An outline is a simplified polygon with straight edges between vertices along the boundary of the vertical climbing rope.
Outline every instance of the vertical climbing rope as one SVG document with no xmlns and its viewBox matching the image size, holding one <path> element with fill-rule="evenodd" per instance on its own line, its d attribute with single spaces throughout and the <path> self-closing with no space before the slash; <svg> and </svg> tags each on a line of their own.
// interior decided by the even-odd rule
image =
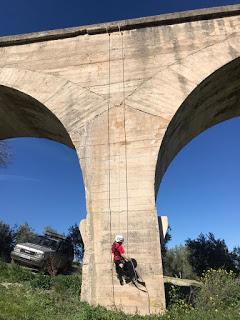
<svg viewBox="0 0 240 320">
<path fill-rule="evenodd" d="M 123 120 L 124 136 L 125 156 L 125 185 L 126 205 L 126 239 L 127 247 L 126 245 L 127 253 L 129 248 L 128 225 L 128 170 L 127 151 L 127 146 L 126 127 L 126 113 L 125 94 L 125 64 L 124 45 L 124 36 L 122 31 L 121 30 L 120 26 L 118 26 L 119 31 L 121 38 L 121 47 L 122 67 L 122 83 L 123 99 L 122 103 L 123 107 Z"/>
<path fill-rule="evenodd" d="M 125 169 L 126 167 L 125 174 L 125 178 L 126 184 L 125 182 L 126 198 L 126 211 L 127 215 L 126 222 L 126 228 L 127 238 L 126 236 L 127 242 L 127 253 L 128 251 L 129 246 L 128 245 L 129 241 L 128 232 L 129 234 L 128 227 L 129 217 L 128 190 L 128 165 L 127 150 L 127 146 L 126 125 L 126 108 L 125 81 L 125 64 L 124 43 L 124 35 L 122 31 L 121 30 L 120 26 L 118 26 L 119 32 L 121 36 L 122 66 L 122 81 L 123 99 L 122 103 L 123 107 L 124 117 L 123 121 L 124 125 L 124 132 L 125 152 Z M 148 291 L 147 286 L 145 286 L 147 295 L 148 297 L 148 307 L 149 315 L 151 311 L 150 302 L 150 296 Z M 134 267 L 135 276 L 136 276 L 136 272 Z"/>
<path fill-rule="evenodd" d="M 107 28 L 106 27 L 106 31 L 108 35 L 108 98 L 107 119 L 107 131 L 108 151 L 108 201 L 109 221 L 109 227 L 110 229 L 109 236 L 110 248 L 112 244 L 112 222 L 111 201 L 111 155 L 110 134 L 110 109 L 111 89 L 111 42 L 110 33 L 109 33 Z M 112 253 L 111 252 L 111 256 L 112 276 L 112 284 L 113 304 L 113 305 L 116 310 L 115 299 L 114 276 Z"/>
<path fill-rule="evenodd" d="M 128 191 L 128 171 L 127 148 L 126 123 L 126 106 L 125 99 L 126 101 L 125 92 L 125 66 L 124 43 L 124 37 L 119 25 L 119 31 L 121 38 L 121 48 L 122 70 L 122 82 L 123 100 L 121 104 L 123 107 L 123 127 L 124 131 L 125 161 L 125 184 L 126 206 L 126 244 L 127 242 L 126 248 L 128 253 L 129 245 L 129 237 L 128 233 L 129 233 L 128 227 L 129 219 L 128 214 L 129 216 Z M 111 154 L 110 131 L 110 112 L 111 90 L 111 40 L 110 33 L 106 27 L 106 31 L 108 35 L 108 97 L 107 120 L 107 130 L 108 152 L 108 196 L 109 225 L 110 231 L 109 237 L 110 239 L 110 245 L 112 245 L 112 222 L 111 199 Z M 112 255 L 111 253 L 112 275 L 112 285 L 113 305 L 116 310 L 115 297 L 114 276 L 114 272 Z M 148 302 L 149 314 L 150 312 L 150 300 L 149 293 L 146 287 L 148 298 Z M 119 182 L 120 185 L 120 179 Z"/>
</svg>

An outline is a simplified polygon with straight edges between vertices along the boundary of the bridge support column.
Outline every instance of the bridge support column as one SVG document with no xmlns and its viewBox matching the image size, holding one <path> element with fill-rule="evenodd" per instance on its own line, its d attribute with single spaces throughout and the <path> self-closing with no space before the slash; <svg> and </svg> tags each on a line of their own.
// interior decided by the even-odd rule
<svg viewBox="0 0 240 320">
<path fill-rule="evenodd" d="M 83 278 L 81 300 L 94 305 L 102 305 L 108 308 L 121 310 L 128 313 L 138 313 L 142 314 L 161 313 L 165 311 L 165 301 L 158 221 L 155 206 L 154 182 L 156 162 L 160 144 L 168 123 L 165 119 L 132 109 L 128 107 L 116 106 L 96 118 L 90 123 L 79 131 L 78 135 L 79 139 L 74 141 L 80 160 L 84 178 L 87 206 L 87 218 L 81 222 L 81 231 L 86 248 L 83 267 Z M 147 292 L 140 291 L 131 284 L 120 285 L 113 267 L 111 252 L 111 246 L 116 234 L 123 234 L 125 238 L 124 246 L 128 256 L 136 259 L 138 264 L 137 270 L 146 283 Z"/>
</svg>

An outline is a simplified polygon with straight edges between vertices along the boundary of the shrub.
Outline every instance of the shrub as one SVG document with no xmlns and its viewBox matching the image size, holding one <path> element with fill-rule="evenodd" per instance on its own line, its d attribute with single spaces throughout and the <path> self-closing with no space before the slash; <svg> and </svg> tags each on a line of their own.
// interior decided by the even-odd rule
<svg viewBox="0 0 240 320">
<path fill-rule="evenodd" d="M 165 286 L 165 292 L 166 304 L 168 309 L 171 308 L 172 305 L 180 303 L 178 302 L 181 301 L 182 301 L 188 305 L 193 304 L 196 295 L 199 289 L 200 288 L 195 287 L 185 286 L 177 286 L 169 283 L 165 283 L 164 288 Z"/>
<path fill-rule="evenodd" d="M 15 243 L 15 233 L 13 229 L 7 224 L 2 221 L 0 221 L 0 258 L 7 262 L 9 262 L 11 259 L 10 254 L 14 247 Z"/>
<path fill-rule="evenodd" d="M 217 270 L 209 269 L 202 278 L 202 282 L 203 284 L 200 290 L 196 299 L 196 307 L 206 310 L 211 309 L 217 310 L 220 309 L 232 308 L 240 306 L 240 287 L 239 283 L 236 279 L 235 275 L 232 271 L 228 272 L 222 269 Z"/>
</svg>

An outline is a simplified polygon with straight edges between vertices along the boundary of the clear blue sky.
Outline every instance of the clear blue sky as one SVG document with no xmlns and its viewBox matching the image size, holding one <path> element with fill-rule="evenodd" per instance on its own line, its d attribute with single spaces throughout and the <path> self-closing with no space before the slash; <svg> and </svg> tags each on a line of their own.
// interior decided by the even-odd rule
<svg viewBox="0 0 240 320">
<path fill-rule="evenodd" d="M 230 248 L 240 244 L 240 234 L 239 230 L 240 220 L 240 199 L 239 195 L 240 185 L 240 150 L 239 146 L 240 126 L 240 118 L 238 117 L 231 120 L 226 121 L 205 131 L 190 142 L 176 157 L 168 169 L 164 177 L 158 194 L 157 205 L 159 215 L 168 215 L 173 238 L 170 244 L 172 246 L 184 242 L 188 237 L 192 238 L 196 238 L 201 232 L 205 233 L 212 232 L 219 238 L 224 238 Z"/>
<path fill-rule="evenodd" d="M 224 238 L 230 247 L 240 244 L 240 239 L 238 227 L 240 223 L 240 205 L 239 200 L 240 174 L 239 170 L 240 156 L 240 150 L 238 146 L 240 131 L 240 119 L 233 119 L 208 130 L 196 138 L 181 151 L 172 163 L 165 176 L 161 185 L 157 203 L 158 210 L 160 214 L 169 216 L 173 239 L 170 246 L 182 243 L 189 237 L 194 238 L 201 232 L 212 232 L 218 237 Z M 41 232 L 44 226 L 50 225 L 62 232 L 66 231 L 67 227 L 85 216 L 84 191 L 78 161 L 75 152 L 65 146 L 43 139 L 23 139 L 8 139 L 8 145 L 12 154 L 12 161 L 6 169 L 0 169 L 0 218 L 12 225 L 27 221 L 37 232 Z M 58 0 L 30 1 L 30 0 L 1 1 L 0 22 L 0 35 L 9 35 L 76 26 L 94 23 L 110 21 L 193 9 L 239 3 L 240 1 L 181 1 L 177 0 L 173 1 L 150 0 L 146 1 L 127 0 L 116 2 L 105 0 L 100 1 Z"/>
<path fill-rule="evenodd" d="M 240 1 L 228 0 L 190 0 L 125 0 L 120 1 L 100 0 L 89 0 L 85 1 L 81 0 L 43 0 L 39 1 L 29 0 L 2 0 L 0 14 L 0 34 L 5 35 L 16 34 L 76 26 L 116 20 L 161 14 L 162 13 L 173 12 L 232 4 L 236 4 Z"/>
<path fill-rule="evenodd" d="M 0 168 L 0 192 L 1 196 L 0 209 L 0 218 L 12 225 L 27 222 L 37 231 L 41 232 L 46 225 L 49 225 L 64 233 L 68 227 L 86 215 L 85 202 L 85 194 L 79 162 L 75 151 L 62 144 L 57 143 L 46 139 L 22 138 L 6 140 L 10 155 L 10 164 L 5 168 Z"/>
</svg>

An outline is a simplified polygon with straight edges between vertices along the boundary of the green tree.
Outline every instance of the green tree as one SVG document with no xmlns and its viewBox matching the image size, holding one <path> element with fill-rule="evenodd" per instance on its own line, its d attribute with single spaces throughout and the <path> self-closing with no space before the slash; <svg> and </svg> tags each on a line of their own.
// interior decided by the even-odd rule
<svg viewBox="0 0 240 320">
<path fill-rule="evenodd" d="M 170 233 L 171 229 L 172 228 L 168 227 L 167 232 L 165 236 L 164 241 L 161 242 L 161 248 L 162 258 L 164 259 L 167 253 L 167 246 L 168 242 L 172 239 L 172 237 Z"/>
<path fill-rule="evenodd" d="M 2 221 L 0 221 L 0 258 L 8 262 L 10 261 L 10 254 L 14 247 L 15 243 L 15 238 L 16 236 L 14 230 L 7 224 Z"/>
<path fill-rule="evenodd" d="M 44 230 L 43 233 L 45 234 L 47 232 L 59 234 L 59 232 L 57 230 L 50 226 L 46 226 L 45 228 L 44 226 Z"/>
<path fill-rule="evenodd" d="M 19 243 L 30 242 L 35 236 L 34 230 L 30 227 L 28 223 L 24 223 L 16 227 L 16 242 Z"/>
<path fill-rule="evenodd" d="M 231 256 L 235 267 L 237 271 L 237 274 L 240 274 L 240 247 L 238 246 L 239 247 L 235 247 L 231 253 Z"/>
<path fill-rule="evenodd" d="M 232 256 L 227 247 L 224 240 L 219 239 L 215 239 L 214 234 L 210 233 L 206 236 L 201 233 L 196 240 L 192 240 L 190 239 L 186 240 L 186 245 L 188 249 L 189 253 L 189 261 L 192 267 L 194 272 L 199 276 L 209 269 L 223 269 L 228 271 L 233 270 L 231 271 L 237 272 Z"/>
<path fill-rule="evenodd" d="M 71 238 L 74 248 L 74 255 L 76 260 L 78 261 L 82 261 L 84 253 L 84 245 L 83 241 L 79 228 L 79 227 L 76 223 L 68 228 L 68 237 Z"/>
<path fill-rule="evenodd" d="M 188 260 L 189 253 L 187 248 L 185 246 L 179 245 L 181 246 L 176 246 L 173 248 L 167 250 L 166 255 L 163 261 L 164 261 L 164 274 L 170 276 L 181 278 L 189 279 L 193 279 L 196 278 L 196 277 Z"/>
</svg>

